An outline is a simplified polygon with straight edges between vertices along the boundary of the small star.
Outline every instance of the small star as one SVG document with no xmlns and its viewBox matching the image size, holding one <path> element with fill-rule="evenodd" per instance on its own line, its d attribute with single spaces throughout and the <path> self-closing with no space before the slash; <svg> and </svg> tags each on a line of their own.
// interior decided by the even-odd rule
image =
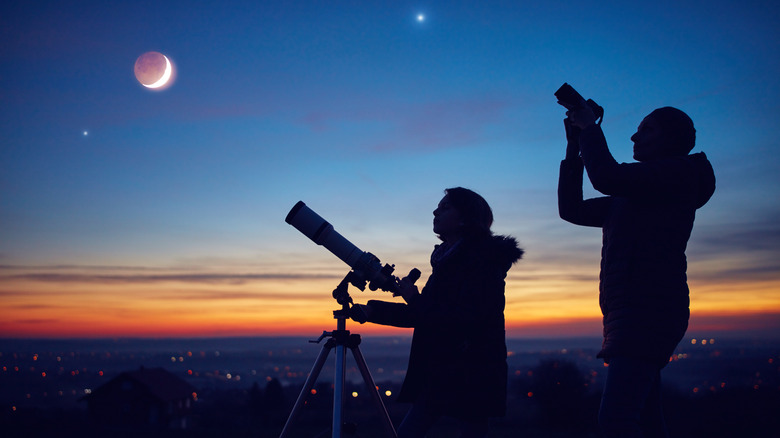
<svg viewBox="0 0 780 438">
<path fill-rule="evenodd" d="M 88 134 L 88 131 L 84 130 L 86 131 L 83 131 L 83 136 L 88 136 L 89 132 Z"/>
<path fill-rule="evenodd" d="M 418 14 L 416 18 L 418 22 L 422 22 L 425 21 L 425 15 L 423 14 Z"/>
</svg>

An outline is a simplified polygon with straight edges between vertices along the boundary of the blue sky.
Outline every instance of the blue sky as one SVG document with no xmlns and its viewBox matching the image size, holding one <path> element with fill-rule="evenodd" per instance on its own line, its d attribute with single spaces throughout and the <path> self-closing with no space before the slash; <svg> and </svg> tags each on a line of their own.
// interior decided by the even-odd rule
<svg viewBox="0 0 780 438">
<path fill-rule="evenodd" d="M 0 276 L 0 299 L 19 297 L 19 278 L 35 282 L 48 274 L 48 288 L 107 272 L 128 282 L 154 271 L 170 277 L 204 275 L 232 284 L 237 277 L 278 278 L 324 274 L 339 277 L 347 267 L 283 222 L 287 211 L 300 199 L 328 220 L 349 240 L 403 271 L 419 266 L 427 276 L 427 259 L 435 239 L 431 231 L 431 213 L 446 187 L 465 186 L 482 193 L 495 210 L 495 232 L 516 235 L 528 253 L 511 275 L 510 307 L 532 303 L 551 310 L 570 300 L 595 306 L 600 231 L 572 226 L 558 219 L 555 198 L 558 164 L 564 153 L 563 112 L 552 93 L 565 81 L 606 108 L 603 130 L 618 161 L 631 161 L 631 136 L 646 113 L 668 104 L 688 112 L 697 127 L 697 151 L 705 151 L 715 166 L 718 188 L 711 202 L 700 211 L 688 252 L 694 301 L 710 312 L 780 310 L 780 234 L 778 132 L 780 85 L 780 6 L 775 2 L 537 2 L 300 1 L 296 2 L 9 2 L 0 7 L 0 133 Z M 134 59 L 152 49 L 171 58 L 178 72 L 172 87 L 158 93 L 144 89 L 133 77 Z M 580 285 L 572 297 L 551 284 L 566 280 Z M 31 291 L 26 309 L 44 305 Z"/>
</svg>

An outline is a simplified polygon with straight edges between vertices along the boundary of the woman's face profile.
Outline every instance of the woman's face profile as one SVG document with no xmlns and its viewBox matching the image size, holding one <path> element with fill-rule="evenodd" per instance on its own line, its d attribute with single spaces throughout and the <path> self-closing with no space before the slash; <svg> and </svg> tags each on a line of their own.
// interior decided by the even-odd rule
<svg viewBox="0 0 780 438">
<path fill-rule="evenodd" d="M 434 217 L 433 222 L 433 230 L 442 240 L 447 241 L 455 240 L 459 237 L 463 223 L 460 214 L 448 200 L 448 196 L 444 196 L 433 213 Z"/>
</svg>

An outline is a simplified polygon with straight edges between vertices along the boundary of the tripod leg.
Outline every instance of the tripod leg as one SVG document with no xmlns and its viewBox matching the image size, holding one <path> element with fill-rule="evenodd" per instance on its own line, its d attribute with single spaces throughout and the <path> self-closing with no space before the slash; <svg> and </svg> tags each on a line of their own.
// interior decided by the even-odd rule
<svg viewBox="0 0 780 438">
<path fill-rule="evenodd" d="M 346 359 L 346 347 L 342 344 L 336 345 L 336 365 L 334 389 L 333 417 L 332 420 L 332 438 L 341 438 L 343 422 L 343 408 L 345 393 L 345 379 L 346 369 L 345 365 Z"/>
<path fill-rule="evenodd" d="M 386 429 L 392 438 L 396 438 L 397 435 L 388 412 L 381 398 L 381 396 L 375 383 L 371 375 L 365 360 L 358 346 L 350 347 L 358 367 L 362 375 L 364 381 L 377 407 L 385 425 Z"/>
<path fill-rule="evenodd" d="M 288 436 L 289 428 L 297 416 L 305 401 L 307 395 L 309 394 L 319 375 L 330 351 L 333 347 L 332 342 L 326 342 L 323 346 L 298 397 L 295 404 L 281 433 L 279 438 L 284 438 Z"/>
</svg>

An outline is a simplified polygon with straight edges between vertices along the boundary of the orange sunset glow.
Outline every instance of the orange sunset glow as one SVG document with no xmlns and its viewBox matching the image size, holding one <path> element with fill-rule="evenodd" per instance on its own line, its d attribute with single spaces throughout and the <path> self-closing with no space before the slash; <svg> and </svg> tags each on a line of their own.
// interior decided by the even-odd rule
<svg viewBox="0 0 780 438">
<path fill-rule="evenodd" d="M 21 272 L 13 273 L 6 269 L 3 285 L 4 306 L 0 310 L 0 331 L 6 337 L 182 337 L 314 335 L 336 328 L 331 312 L 340 307 L 329 294 L 340 280 L 338 270 L 311 278 L 287 278 L 279 275 L 189 276 L 174 272 L 151 275 L 101 273 L 97 275 L 69 273 L 46 275 Z M 595 274 L 583 270 L 582 276 L 590 279 L 574 279 L 572 273 L 557 272 L 554 266 L 535 268 L 533 260 L 524 260 L 514 267 L 507 279 L 505 314 L 508 334 L 515 337 L 598 336 L 600 332 L 600 313 L 597 303 L 597 279 Z M 691 280 L 692 314 L 690 331 L 765 333 L 770 336 L 778 327 L 780 281 L 772 280 L 745 282 L 710 281 L 695 277 Z M 366 334 L 411 335 L 410 330 L 350 322 L 347 328 Z M 401 300 L 385 292 L 349 289 L 355 302 L 364 302 L 370 299 Z"/>
</svg>

